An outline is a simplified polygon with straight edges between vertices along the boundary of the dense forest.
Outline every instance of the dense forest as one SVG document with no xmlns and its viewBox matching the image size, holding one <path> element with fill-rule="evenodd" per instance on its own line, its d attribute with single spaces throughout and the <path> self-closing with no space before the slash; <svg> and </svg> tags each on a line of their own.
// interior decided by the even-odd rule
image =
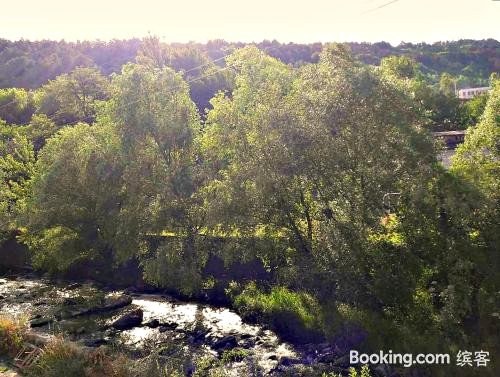
<svg viewBox="0 0 500 377">
<path fill-rule="evenodd" d="M 143 43 L 140 39 L 88 42 L 42 41 L 34 42 L 25 40 L 13 41 L 0 39 L 0 88 L 15 87 L 34 89 L 62 74 L 68 73 L 78 66 L 96 66 L 105 75 L 120 72 L 123 64 L 134 60 Z M 500 70 L 500 42 L 493 39 L 479 41 L 471 40 L 415 44 L 405 42 L 395 47 L 386 42 L 372 43 L 346 43 L 355 58 L 367 64 L 379 65 L 382 59 L 388 56 L 407 56 L 420 63 L 422 71 L 430 81 L 437 83 L 441 74 L 446 72 L 458 78 L 458 87 L 481 86 L 488 84 L 489 74 Z M 191 55 L 175 63 L 175 68 L 187 70 L 196 66 L 205 58 L 215 60 L 227 55 L 236 49 L 244 47 L 246 43 L 215 40 L 205 44 L 197 43 L 172 43 L 167 46 L 178 54 L 186 55 L 185 51 L 189 50 Z M 295 67 L 308 63 L 316 63 L 324 44 L 318 43 L 311 44 L 281 43 L 274 40 L 256 43 L 257 47 L 269 55 Z M 219 60 L 217 64 L 223 65 L 225 61 Z"/>
<path fill-rule="evenodd" d="M 218 91 L 231 91 L 234 87 L 234 69 L 225 66 L 225 57 L 230 55 L 235 49 L 244 47 L 244 43 L 231 43 L 219 40 L 206 43 L 168 44 L 160 42 L 158 38 L 153 37 L 142 40 L 99 42 L 80 42 L 76 43 L 48 41 L 32 42 L 23 40 L 15 42 L 0 39 L 0 89 L 0 113 L 0 117 L 9 123 L 26 124 L 34 112 L 51 115 L 56 110 L 48 92 L 59 90 L 57 83 L 77 68 L 92 68 L 98 74 L 108 77 L 121 71 L 123 65 L 134 61 L 142 55 L 149 54 L 157 65 L 166 65 L 183 74 L 183 78 L 190 84 L 190 95 L 203 118 L 206 109 L 211 107 L 210 100 Z M 491 39 L 482 41 L 465 40 L 456 42 L 443 42 L 432 44 L 404 44 L 394 47 L 387 43 L 345 43 L 354 58 L 366 64 L 378 66 L 395 59 L 408 65 L 402 74 L 419 81 L 417 100 L 427 112 L 428 127 L 435 131 L 462 129 L 476 123 L 484 107 L 487 98 L 483 97 L 463 106 L 454 94 L 457 89 L 473 86 L 489 86 L 491 73 L 500 72 L 500 42 Z M 305 45 L 291 43 L 283 45 L 276 41 L 266 41 L 256 44 L 257 48 L 295 68 L 318 61 L 322 47 L 321 43 Z M 56 123 L 76 121 L 60 114 L 55 118 Z M 89 116 L 87 108 L 82 116 Z"/>
<path fill-rule="evenodd" d="M 499 43 L 493 40 L 448 42 L 429 45 L 349 44 L 305 45 L 265 42 L 252 46 L 215 41 L 205 44 L 162 44 L 155 37 L 144 40 L 83 43 L 0 41 L 0 101 L 0 224 L 3 243 L 14 240 L 30 249 L 33 267 L 54 276 L 76 276 L 86 270 L 95 279 L 120 275 L 131 263 L 139 268 L 146 284 L 192 298 L 211 297 L 231 305 L 246 319 L 265 323 L 291 343 L 332 342 L 346 332 L 362 338 L 358 345 L 371 352 L 393 349 L 402 352 L 451 352 L 471 348 L 499 355 L 500 255 L 500 118 Z M 459 147 L 450 169 L 445 169 L 438 160 L 439 147 L 429 130 L 468 128 L 465 143 Z M 496 364 L 483 369 L 420 368 L 421 375 L 498 376 Z M 462 105 L 453 92 L 456 83 L 493 86 L 491 92 Z M 219 270 L 210 267 L 215 257 L 223 262 Z M 255 266 L 238 273 L 234 266 Z"/>
</svg>

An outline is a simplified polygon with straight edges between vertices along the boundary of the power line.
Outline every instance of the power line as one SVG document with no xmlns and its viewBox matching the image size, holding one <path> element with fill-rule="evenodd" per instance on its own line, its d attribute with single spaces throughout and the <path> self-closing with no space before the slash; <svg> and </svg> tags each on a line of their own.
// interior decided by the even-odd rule
<svg viewBox="0 0 500 377">
<path fill-rule="evenodd" d="M 392 0 L 377 7 L 373 8 L 361 13 L 361 14 L 365 14 L 373 12 L 386 7 L 390 5 L 399 1 L 400 0 Z"/>
<path fill-rule="evenodd" d="M 215 75 L 219 73 L 228 69 L 232 68 L 232 66 L 228 65 L 208 74 L 202 75 L 189 80 L 185 80 L 185 84 L 189 84 Z M 222 60 L 231 55 L 229 54 L 214 60 L 212 60 L 197 67 L 192 68 L 188 71 L 180 72 L 180 74 L 189 72 L 215 62 Z M 87 120 L 91 120 L 95 115 L 90 115 L 83 118 L 79 119 L 75 121 L 64 124 L 64 126 L 70 126 L 80 122 L 84 122 Z M 137 103 L 141 100 L 139 99 L 127 103 L 120 106 L 124 108 Z M 0 108 L 16 103 L 18 101 L 15 99 L 11 101 L 1 105 L 0 104 Z M 178 86 L 170 89 L 170 91 L 174 91 L 178 89 L 181 89 L 183 85 Z"/>
<path fill-rule="evenodd" d="M 228 54 L 214 60 L 210 60 L 207 62 L 196 67 L 189 69 L 185 71 L 183 71 L 181 72 L 185 74 L 187 73 L 198 69 L 210 64 L 212 64 L 216 62 L 224 59 L 231 55 L 232 54 Z"/>
<path fill-rule="evenodd" d="M 233 68 L 231 65 L 227 65 L 227 66 L 215 71 L 208 74 L 204 75 L 186 81 L 182 84 L 170 89 L 169 92 L 173 92 L 178 89 L 182 88 L 184 84 L 189 84 L 193 82 L 201 80 L 205 78 L 213 76 L 219 73 L 228 69 Z M 81 122 L 85 122 L 87 120 L 92 120 L 95 115 L 89 115 L 89 116 L 79 119 L 75 121 L 64 124 L 63 126 L 69 126 L 74 125 Z M 132 105 L 136 104 L 142 100 L 140 97 L 139 99 L 120 105 L 119 108 L 126 108 Z"/>
</svg>

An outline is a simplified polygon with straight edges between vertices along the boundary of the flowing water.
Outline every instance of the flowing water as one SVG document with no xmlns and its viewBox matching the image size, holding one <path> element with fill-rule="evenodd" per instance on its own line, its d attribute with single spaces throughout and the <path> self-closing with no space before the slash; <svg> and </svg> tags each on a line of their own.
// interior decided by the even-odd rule
<svg viewBox="0 0 500 377">
<path fill-rule="evenodd" d="M 291 345 L 282 341 L 271 331 L 257 325 L 244 323 L 239 315 L 227 308 L 221 308 L 199 303 L 180 301 L 169 296 L 157 294 L 132 294 L 132 302 L 118 309 L 102 311 L 96 310 L 86 312 L 81 308 L 97 307 L 104 302 L 120 297 L 128 297 L 119 291 L 108 291 L 98 288 L 94 283 L 74 284 L 60 281 L 56 282 L 27 275 L 0 279 L 0 314 L 20 317 L 35 324 L 33 331 L 43 334 L 62 334 L 67 338 L 85 346 L 116 345 L 139 357 L 154 351 L 175 357 L 183 355 L 189 359 L 212 356 L 220 358 L 223 353 L 232 350 L 241 350 L 243 356 L 234 361 L 231 369 L 234 376 L 245 375 L 251 369 L 259 372 L 253 375 L 266 375 L 276 370 L 277 366 L 287 360 L 288 364 L 303 362 L 304 356 Z M 116 319 L 122 317 L 133 309 L 141 309 L 143 314 L 142 322 L 124 330 L 116 330 L 111 326 Z"/>
</svg>

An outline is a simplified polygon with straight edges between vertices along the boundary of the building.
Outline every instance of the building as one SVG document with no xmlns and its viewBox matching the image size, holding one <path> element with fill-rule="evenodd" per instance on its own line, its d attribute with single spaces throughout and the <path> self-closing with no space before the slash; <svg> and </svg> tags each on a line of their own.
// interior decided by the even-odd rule
<svg viewBox="0 0 500 377">
<path fill-rule="evenodd" d="M 492 88 L 490 87 L 481 87 L 477 88 L 467 88 L 458 90 L 458 98 L 461 100 L 469 100 L 479 95 L 489 92 Z"/>
<path fill-rule="evenodd" d="M 453 130 L 455 131 L 451 131 L 435 132 L 433 134 L 434 138 L 442 140 L 447 148 L 448 149 L 454 149 L 460 144 L 464 142 L 466 132 L 463 130 Z"/>
<path fill-rule="evenodd" d="M 452 158 L 458 145 L 464 142 L 466 132 L 462 130 L 457 130 L 453 131 L 434 132 L 433 135 L 435 139 L 443 141 L 444 147 L 439 154 L 439 158 L 444 167 L 449 168 L 451 165 Z"/>
</svg>

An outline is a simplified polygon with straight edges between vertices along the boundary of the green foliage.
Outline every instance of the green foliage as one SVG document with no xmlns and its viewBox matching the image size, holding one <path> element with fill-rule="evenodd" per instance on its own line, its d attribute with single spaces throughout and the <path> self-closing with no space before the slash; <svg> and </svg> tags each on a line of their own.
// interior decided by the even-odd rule
<svg viewBox="0 0 500 377">
<path fill-rule="evenodd" d="M 449 73 L 444 73 L 440 75 L 439 87 L 439 91 L 445 95 L 451 97 L 456 96 L 456 82 L 453 78 Z"/>
<path fill-rule="evenodd" d="M 0 89 L 0 118 L 10 124 L 23 125 L 28 123 L 35 110 L 34 96 L 32 92 L 19 88 L 10 88 L 6 89 Z"/>
<path fill-rule="evenodd" d="M 15 356 L 21 347 L 23 342 L 25 328 L 21 322 L 10 317 L 5 316 L 1 315 L 0 318 L 0 356 Z"/>
<path fill-rule="evenodd" d="M 453 163 L 453 170 L 463 175 L 480 189 L 490 195 L 495 195 L 499 190 L 499 183 L 498 174 L 500 167 L 500 150 L 499 146 L 500 134 L 500 82 L 497 81 L 491 94 L 486 103 L 484 113 L 479 124 L 475 127 L 471 128 L 467 135 L 465 142 L 458 148 L 456 156 Z"/>
<path fill-rule="evenodd" d="M 322 338 L 321 330 L 323 326 L 322 321 L 321 307 L 315 299 L 310 295 L 304 292 L 293 292 L 284 287 L 273 287 L 269 293 L 263 292 L 257 288 L 255 284 L 250 283 L 241 293 L 234 298 L 234 304 L 238 311 L 245 317 L 254 319 L 259 318 L 267 322 L 286 339 L 290 339 L 296 342 L 306 343 L 312 340 L 317 340 Z"/>
<path fill-rule="evenodd" d="M 485 108 L 484 113 L 479 124 L 468 131 L 464 143 L 458 148 L 450 169 L 478 192 L 473 205 L 474 210 L 468 219 L 472 228 L 469 234 L 474 253 L 461 262 L 457 275 L 462 274 L 457 280 L 462 283 L 465 276 L 473 282 L 469 285 L 456 284 L 451 291 L 452 296 L 465 292 L 466 296 L 470 301 L 466 302 L 474 308 L 470 311 L 480 320 L 479 328 L 483 336 L 495 344 L 491 347 L 499 348 L 500 342 L 489 334 L 498 333 L 498 321 L 493 320 L 495 314 L 498 310 L 498 292 L 500 285 L 500 279 L 497 272 L 500 267 L 499 248 L 500 242 L 499 211 L 500 195 L 500 143 L 500 84 L 496 81 Z"/>
<path fill-rule="evenodd" d="M 370 377 L 372 376 L 369 368 L 367 365 L 363 365 L 365 366 L 362 366 L 358 374 L 358 371 L 353 367 L 349 368 L 349 377 Z M 324 372 L 321 377 L 342 377 L 341 374 L 333 373 L 335 372 L 328 373 Z"/>
<path fill-rule="evenodd" d="M 73 343 L 61 338 L 55 338 L 48 343 L 44 348 L 43 352 L 34 364 L 26 370 L 26 375 L 32 377 L 58 377 L 62 376 L 75 377 L 119 377 L 142 376 L 152 376 L 143 372 L 138 365 L 119 353 L 111 354 L 105 351 L 101 348 L 91 351 L 84 350 Z"/>
<path fill-rule="evenodd" d="M 244 349 L 238 348 L 232 348 L 234 349 L 224 351 L 221 358 L 222 363 L 238 362 L 243 360 L 243 359 L 249 355 L 249 351 Z"/>
<path fill-rule="evenodd" d="M 117 231 L 119 224 L 122 171 L 120 151 L 120 143 L 112 128 L 104 125 L 92 127 L 82 123 L 70 128 L 66 128 L 49 140 L 46 146 L 40 151 L 35 173 L 31 183 L 31 194 L 24 211 L 23 222 L 30 232 L 27 241 L 36 253 L 36 265 L 54 272 L 63 271 L 74 262 L 87 258 L 108 258 L 112 247 L 121 238 Z"/>
<path fill-rule="evenodd" d="M 34 170 L 35 161 L 35 157 L 32 145 L 27 138 L 15 129 L 9 129 L 0 123 L 0 127 L 3 134 L 0 140 L 0 232 L 4 235 L 13 231 L 16 227 L 16 219 L 22 207 L 29 190 L 28 183 Z"/>
<path fill-rule="evenodd" d="M 207 53 L 197 46 L 172 46 L 161 43 L 157 37 L 147 37 L 143 41 L 138 53 L 137 61 L 141 64 L 156 68 L 170 67 L 182 74 L 184 79 L 188 82 L 192 82 L 189 87 L 190 89 L 190 96 L 203 116 L 205 109 L 210 107 L 210 99 L 218 92 L 232 89 L 233 83 L 231 72 L 221 68 L 211 61 Z"/>
<path fill-rule="evenodd" d="M 380 66 L 381 70 L 388 75 L 392 75 L 400 79 L 412 79 L 416 77 L 419 70 L 417 62 L 410 58 L 406 56 L 391 56 L 386 58 L 382 59 Z"/>
<path fill-rule="evenodd" d="M 53 136 L 60 128 L 49 118 L 44 114 L 35 114 L 31 119 L 29 125 L 25 129 L 26 134 L 33 144 L 35 151 L 39 151 L 45 144 L 47 139 Z"/>
<path fill-rule="evenodd" d="M 132 39 L 128 40 L 70 42 L 62 41 L 42 41 L 32 42 L 25 40 L 14 41 L 0 40 L 0 87 L 20 87 L 34 89 L 62 74 L 70 72 L 77 67 L 86 67 L 97 66 L 105 75 L 120 72 L 122 65 L 132 61 L 137 54 L 144 55 L 148 50 L 147 46 L 150 41 L 147 37 L 145 40 Z M 442 72 L 448 72 L 454 76 L 460 78 L 459 83 L 468 86 L 481 86 L 486 84 L 490 73 L 497 70 L 497 57 L 499 42 L 493 39 L 486 40 L 462 40 L 429 44 L 423 43 L 402 43 L 395 47 L 385 42 L 371 43 L 347 43 L 356 58 L 366 64 L 378 65 L 383 57 L 394 55 L 403 55 L 415 59 L 421 64 L 427 79 L 437 83 Z M 180 43 L 164 44 L 175 57 L 178 51 L 182 59 L 178 59 L 179 65 L 183 70 L 189 69 L 200 60 L 199 55 L 213 59 L 220 58 L 235 49 L 245 47 L 245 43 L 214 40 L 206 43 Z M 320 43 L 301 44 L 265 40 L 256 44 L 258 48 L 287 64 L 298 66 L 309 63 L 316 63 L 320 52 L 324 46 Z"/>
<path fill-rule="evenodd" d="M 61 339 L 57 339 L 44 348 L 44 351 L 35 364 L 29 369 L 29 375 L 35 377 L 58 377 L 62 375 L 70 377 L 85 377 L 86 375 L 85 370 L 86 364 L 84 356 L 82 352 L 76 348 L 76 346 Z"/>
<path fill-rule="evenodd" d="M 195 194 L 197 181 L 197 173 L 194 166 L 194 141 L 199 131 L 199 118 L 195 106 L 188 95 L 188 88 L 179 75 L 169 68 L 157 68 L 138 65 L 128 65 L 124 67 L 122 75 L 113 78 L 113 95 L 107 115 L 116 122 L 116 129 L 120 138 L 126 163 L 123 175 L 126 195 L 122 204 L 121 217 L 122 231 L 129 234 L 121 248 L 128 247 L 130 237 L 138 241 L 148 234 L 172 233 L 182 239 L 168 250 L 157 250 L 157 261 L 145 262 L 145 276 L 148 281 L 158 284 L 172 281 L 172 274 L 197 287 L 201 281 L 201 277 L 195 278 L 198 273 L 199 259 L 196 253 L 195 236 L 201 226 Z M 192 291 L 192 286 L 186 286 L 185 290 Z"/>
<path fill-rule="evenodd" d="M 484 112 L 489 96 L 488 94 L 482 94 L 484 95 L 477 96 L 472 99 L 465 102 L 461 108 L 461 120 L 462 124 L 469 126 L 474 126 L 478 124 Z"/>
<path fill-rule="evenodd" d="M 482 112 L 486 95 L 461 106 L 453 94 L 455 82 L 461 84 L 460 72 L 439 76 L 429 70 L 430 63 L 401 56 L 385 58 L 377 69 L 354 59 L 367 46 L 353 45 L 354 54 L 344 45 L 328 45 L 324 50 L 294 67 L 264 53 L 254 46 L 236 50 L 225 62 L 235 73 L 214 85 L 204 81 L 198 99 L 207 99 L 221 82 L 234 84 L 233 92 L 215 94 L 203 125 L 192 97 L 196 87 L 187 83 L 198 74 L 213 73 L 218 69 L 200 44 L 185 49 L 164 45 L 154 38 L 145 43 L 135 64 L 128 64 L 108 82 L 95 69 L 83 68 L 50 82 L 35 95 L 39 110 L 21 125 L 0 124 L 0 221 L 4 234 L 21 227 L 18 237 L 32 247 L 35 267 L 57 274 L 85 262 L 114 264 L 133 259 L 140 261 L 147 282 L 195 297 L 206 285 L 223 286 L 227 281 L 209 280 L 202 270 L 212 253 L 222 257 L 225 263 L 262 261 L 271 280 L 257 283 L 235 282 L 227 291 L 239 312 L 249 319 L 266 321 L 284 337 L 295 342 L 335 340 L 348 325 L 356 325 L 369 333 L 365 348 L 436 352 L 472 347 L 498 351 L 499 257 L 499 86 L 496 80 Z M 450 172 L 439 166 L 428 129 L 445 129 L 476 122 L 480 122 L 468 131 L 464 145 L 459 147 Z M 144 363 L 146 371 L 163 375 L 183 373 L 184 358 L 163 369 L 154 358 Z M 278 43 L 266 42 L 275 54 L 292 61 L 293 54 L 282 54 Z M 372 45 L 383 57 L 395 51 L 390 45 Z M 199 368 L 200 376 L 218 372 L 219 364 Z M 393 193 L 390 209 L 383 200 L 386 193 Z M 224 42 L 210 44 L 219 56 Z M 224 362 L 245 357 L 235 351 Z M 87 118 L 94 124 L 66 125 Z M 82 361 L 70 355 L 77 371 Z M 421 51 L 430 46 L 403 46 Z M 429 75 L 433 75 L 435 86 L 429 87 Z"/>
<path fill-rule="evenodd" d="M 108 80 L 101 74 L 97 68 L 86 68 L 80 67 L 68 74 L 59 75 L 55 80 L 50 81 L 38 90 L 35 98 L 37 106 L 37 113 L 46 115 L 58 125 L 62 125 L 70 123 L 82 122 L 93 123 L 95 116 L 98 102 L 108 98 Z"/>
<path fill-rule="evenodd" d="M 252 47 L 240 50 L 228 61 L 237 68 L 236 87 L 231 98 L 219 96 L 214 99 L 200 143 L 206 168 L 210 176 L 202 192 L 206 197 L 208 226 L 229 232 L 235 228 L 242 234 L 255 234 L 262 229 L 280 239 L 281 245 L 267 251 L 271 253 L 285 253 L 291 266 L 281 265 L 280 275 L 291 285 L 327 292 L 329 288 L 336 285 L 345 296 L 362 295 L 367 289 L 358 285 L 366 271 L 357 268 L 365 256 L 355 251 L 363 249 L 370 229 L 378 228 L 382 211 L 382 198 L 385 193 L 401 189 L 408 195 L 425 179 L 428 172 L 427 164 L 434 160 L 432 146 L 413 122 L 417 123 L 417 116 L 411 105 L 411 100 L 399 86 L 396 78 L 389 79 L 374 70 L 356 63 L 344 48 L 332 46 L 322 53 L 320 63 L 296 71 Z"/>
<path fill-rule="evenodd" d="M 153 258 L 145 258 L 142 263 L 144 271 L 144 275 L 147 281 L 157 286 L 181 293 L 188 296 L 193 295 L 199 292 L 203 284 L 200 272 L 204 265 L 205 260 L 202 256 L 199 248 L 195 245 L 191 246 L 197 252 L 196 257 L 188 254 L 190 247 L 187 243 L 187 240 L 177 239 L 172 239 L 157 249 Z"/>
</svg>

